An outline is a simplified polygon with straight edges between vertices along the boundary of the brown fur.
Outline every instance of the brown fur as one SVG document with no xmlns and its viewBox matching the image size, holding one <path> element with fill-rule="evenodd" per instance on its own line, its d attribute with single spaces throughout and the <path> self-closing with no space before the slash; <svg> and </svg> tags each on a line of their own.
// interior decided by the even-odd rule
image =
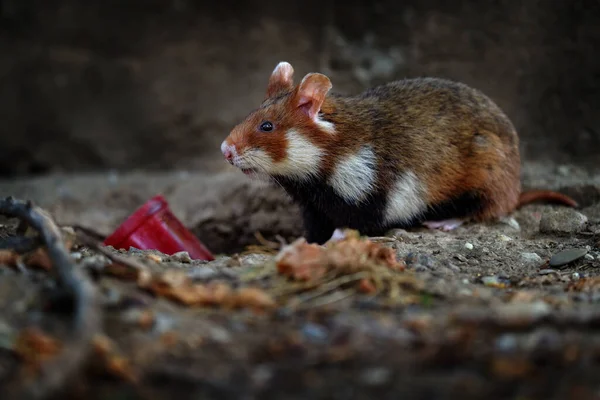
<svg viewBox="0 0 600 400">
<path fill-rule="evenodd" d="M 370 143 L 378 157 L 378 172 L 375 191 L 387 192 L 402 171 L 413 170 L 427 188 L 425 200 L 428 205 L 440 204 L 468 192 L 477 193 L 483 203 L 471 219 L 479 221 L 489 220 L 508 214 L 518 206 L 521 188 L 519 142 L 515 128 L 509 119 L 495 103 L 479 91 L 463 84 L 435 78 L 425 78 L 399 81 L 374 88 L 356 96 L 341 96 L 329 92 L 331 85 L 328 78 L 319 74 L 308 74 L 298 86 L 293 85 L 291 67 L 276 69 L 270 79 L 266 98 L 261 107 L 235 128 L 226 140 L 242 151 L 250 147 L 263 149 L 276 161 L 287 157 L 285 132 L 293 128 L 327 153 L 319 170 L 323 176 L 328 176 L 340 159 L 359 150 L 362 145 Z M 335 134 L 324 132 L 306 112 L 316 109 L 321 119 L 335 124 Z M 275 130 L 267 134 L 257 128 L 263 120 L 273 121 Z M 558 200 L 557 195 L 546 194 L 524 198 L 531 200 Z M 307 99 L 312 101 L 303 109 L 302 103 Z M 561 200 L 563 204 L 570 204 L 565 195 Z"/>
<path fill-rule="evenodd" d="M 485 220 L 506 214 L 516 207 L 520 190 L 518 139 L 515 131 L 509 120 L 495 104 L 481 93 L 462 84 L 455 84 L 442 80 L 426 79 L 397 82 L 354 97 L 346 98 L 331 96 L 326 99 L 322 111 L 325 118 L 336 124 L 335 144 L 329 146 L 331 157 L 330 163 L 334 166 L 337 159 L 357 150 L 361 143 L 372 143 L 384 166 L 380 169 L 379 186 L 389 188 L 400 171 L 411 169 L 423 180 L 428 189 L 426 203 L 437 204 L 456 196 L 461 191 L 478 191 L 485 197 L 486 205 L 474 219 Z M 362 130 L 355 129 L 359 120 Z M 318 143 L 325 148 L 327 143 Z"/>
</svg>

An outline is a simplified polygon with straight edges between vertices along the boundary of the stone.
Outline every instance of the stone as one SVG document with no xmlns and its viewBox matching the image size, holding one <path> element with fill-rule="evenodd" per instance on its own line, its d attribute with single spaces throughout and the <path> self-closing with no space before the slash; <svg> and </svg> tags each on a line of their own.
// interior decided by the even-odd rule
<svg viewBox="0 0 600 400">
<path fill-rule="evenodd" d="M 556 234 L 560 235 L 576 233 L 582 230 L 588 222 L 588 218 L 575 210 L 568 208 L 559 208 L 546 211 L 542 215 L 539 228 L 541 233 L 550 234 Z"/>
<path fill-rule="evenodd" d="M 524 265 L 528 266 L 535 267 L 539 266 L 543 261 L 541 257 L 536 253 L 532 252 L 526 252 L 521 254 L 521 261 L 522 261 Z"/>
<path fill-rule="evenodd" d="M 552 256 L 549 263 L 550 267 L 556 267 L 565 265 L 577 260 L 578 259 L 585 256 L 589 250 L 584 248 L 578 249 L 570 249 L 564 250 Z"/>
<path fill-rule="evenodd" d="M 434 268 L 435 264 L 435 260 L 427 254 L 412 252 L 406 256 L 405 260 L 406 266 L 417 269 L 419 267 L 419 269 L 429 269 Z"/>
<path fill-rule="evenodd" d="M 168 258 L 171 261 L 183 263 L 191 263 L 192 261 L 191 257 L 187 251 L 183 251 L 175 253 Z"/>
</svg>

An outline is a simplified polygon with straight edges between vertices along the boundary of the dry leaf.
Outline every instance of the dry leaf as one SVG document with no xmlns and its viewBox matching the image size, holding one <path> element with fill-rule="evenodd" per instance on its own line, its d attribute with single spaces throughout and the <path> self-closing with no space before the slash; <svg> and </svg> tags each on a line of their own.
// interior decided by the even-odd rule
<svg viewBox="0 0 600 400">
<path fill-rule="evenodd" d="M 295 280 L 309 281 L 318 279 L 325 275 L 327 271 L 327 262 L 325 255 L 325 249 L 318 245 L 314 244 L 308 244 L 304 239 L 300 239 L 283 248 L 276 258 L 278 272 L 283 275 L 293 278 Z"/>
<path fill-rule="evenodd" d="M 24 359 L 26 363 L 37 367 L 40 364 L 53 357 L 60 352 L 62 345 L 59 341 L 55 339 L 36 328 L 26 328 L 18 335 L 15 345 L 15 352 Z"/>
<path fill-rule="evenodd" d="M 330 242 L 324 247 L 313 244 L 308 244 L 304 239 L 300 239 L 282 249 L 276 258 L 278 272 L 295 280 L 316 280 L 322 277 L 329 271 L 336 270 L 341 274 L 349 274 L 365 270 L 375 265 L 384 266 L 393 270 L 401 271 L 405 269 L 404 263 L 397 261 L 395 251 L 372 241 L 358 238 L 353 236 Z M 367 289 L 366 285 L 363 289 Z"/>
<path fill-rule="evenodd" d="M 16 265 L 18 261 L 19 255 L 19 254 L 12 250 L 4 249 L 0 251 L 0 264 L 6 265 L 11 267 Z"/>
<path fill-rule="evenodd" d="M 137 281 L 140 274 L 140 270 L 125 265 L 117 262 L 114 262 L 109 264 L 104 268 L 104 272 L 107 274 L 121 279 L 133 281 Z"/>
<path fill-rule="evenodd" d="M 595 290 L 600 288 L 600 277 L 588 277 L 586 278 L 582 278 L 570 283 L 567 287 L 567 291 L 571 292 L 573 291 L 577 292 Z"/>
<path fill-rule="evenodd" d="M 44 245 L 43 247 L 39 247 L 26 255 L 24 259 L 25 264 L 30 267 L 40 268 L 47 271 L 51 270 L 52 266 L 52 262 L 48 253 L 47 249 Z M 68 235 L 63 239 L 63 243 L 64 247 L 68 250 L 72 249 L 74 244 L 74 239 Z"/>
<path fill-rule="evenodd" d="M 274 307 L 275 303 L 272 297 L 264 291 L 260 289 L 256 288 L 239 288 L 236 294 L 236 306 L 241 307 L 247 307 L 257 309 L 264 309 Z"/>
<path fill-rule="evenodd" d="M 47 271 L 51 270 L 52 266 L 52 262 L 49 256 L 45 247 L 40 247 L 35 250 L 27 255 L 24 261 L 27 266 L 39 268 L 43 269 Z"/>
<path fill-rule="evenodd" d="M 359 281 L 358 288 L 359 291 L 366 294 L 370 294 L 375 293 L 377 289 L 373 283 L 370 279 L 369 279 L 364 278 Z"/>
<path fill-rule="evenodd" d="M 128 381 L 133 382 L 136 378 L 129 360 L 116 353 L 116 347 L 113 341 L 108 337 L 104 335 L 96 335 L 93 340 L 93 347 L 96 354 L 103 364 L 104 372 L 112 376 Z"/>
<path fill-rule="evenodd" d="M 177 270 L 168 270 L 159 275 L 154 277 L 143 287 L 158 296 L 162 296 L 178 302 L 187 306 L 192 306 L 211 305 L 223 307 L 235 307 L 268 308 L 273 306 L 274 302 L 270 295 L 260 289 L 254 288 L 242 288 L 236 291 L 227 284 L 218 282 L 206 284 L 194 283 L 184 272 Z"/>
</svg>

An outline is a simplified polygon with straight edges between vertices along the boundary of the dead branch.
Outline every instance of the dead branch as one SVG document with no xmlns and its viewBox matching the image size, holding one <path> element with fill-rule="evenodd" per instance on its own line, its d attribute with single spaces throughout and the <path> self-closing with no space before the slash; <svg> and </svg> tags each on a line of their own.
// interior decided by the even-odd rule
<svg viewBox="0 0 600 400">
<path fill-rule="evenodd" d="M 86 360 L 88 352 L 91 348 L 92 338 L 99 332 L 100 324 L 100 310 L 94 287 L 87 276 L 75 267 L 69 254 L 62 241 L 60 230 L 49 215 L 42 209 L 28 202 L 9 197 L 0 200 L 0 214 L 21 220 L 38 232 L 42 243 L 47 247 L 47 251 L 53 265 L 53 270 L 57 275 L 60 286 L 73 301 L 73 324 L 70 336 L 66 341 L 62 352 L 43 365 L 38 375 L 30 378 L 21 377 L 20 381 L 13 384 L 3 390 L 3 398 L 36 399 L 45 398 L 62 386 L 71 375 L 77 371 Z"/>
<path fill-rule="evenodd" d="M 92 237 L 85 231 L 78 228 L 76 229 L 78 241 L 87 246 L 94 249 L 114 262 L 133 269 L 140 273 L 144 273 L 147 271 L 147 267 L 141 262 L 132 257 L 123 256 L 123 255 L 116 254 L 104 246 L 102 242 Z"/>
</svg>

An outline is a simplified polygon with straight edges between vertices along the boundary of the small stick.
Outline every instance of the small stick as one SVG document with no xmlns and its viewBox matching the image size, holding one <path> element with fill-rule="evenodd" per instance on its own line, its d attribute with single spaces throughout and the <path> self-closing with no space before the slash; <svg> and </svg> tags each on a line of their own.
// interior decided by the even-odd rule
<svg viewBox="0 0 600 400">
<path fill-rule="evenodd" d="M 147 269 L 146 265 L 132 257 L 128 257 L 113 253 L 108 248 L 104 247 L 102 243 L 88 235 L 86 232 L 80 231 L 77 234 L 78 239 L 87 246 L 92 248 L 105 256 L 114 262 L 134 269 L 140 272 L 145 272 Z"/>
<path fill-rule="evenodd" d="M 99 332 L 101 312 L 94 287 L 88 277 L 75 267 L 69 254 L 63 243 L 60 230 L 49 215 L 42 209 L 28 202 L 9 197 L 0 200 L 0 214 L 26 222 L 29 226 L 39 232 L 41 241 L 46 245 L 48 254 L 53 264 L 53 269 L 56 273 L 60 284 L 73 299 L 74 305 L 73 325 L 70 337 L 66 342 L 61 353 L 43 365 L 35 382 L 24 379 L 3 389 L 3 397 L 25 399 L 41 399 L 60 388 L 68 378 L 80 370 L 90 351 L 93 337 Z"/>
</svg>

